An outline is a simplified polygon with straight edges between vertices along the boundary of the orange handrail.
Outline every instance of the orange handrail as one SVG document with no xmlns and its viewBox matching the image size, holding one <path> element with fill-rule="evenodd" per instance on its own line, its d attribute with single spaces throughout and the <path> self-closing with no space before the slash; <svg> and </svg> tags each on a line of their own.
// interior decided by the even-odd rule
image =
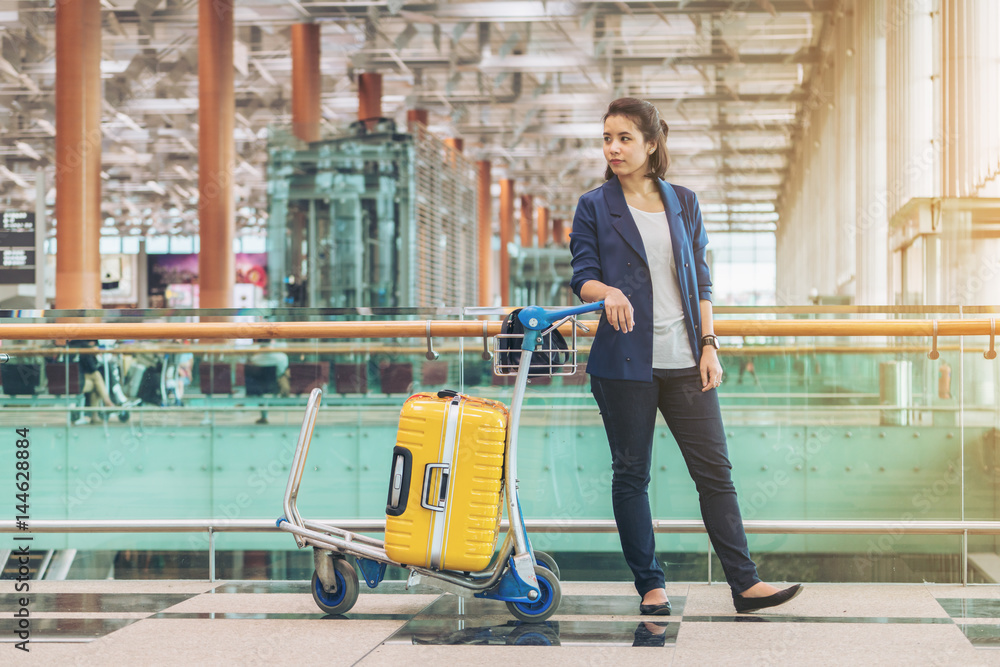
<svg viewBox="0 0 1000 667">
<path fill-rule="evenodd" d="M 110 348 L 79 348 L 57 347 L 3 346 L 0 351 L 12 357 L 46 355 L 44 356 L 84 354 L 98 355 L 110 352 L 125 355 L 193 353 L 193 354 L 223 358 L 241 357 L 261 353 L 262 347 L 224 347 L 220 345 L 134 345 L 126 344 Z M 915 354 L 928 352 L 928 345 L 910 345 L 862 346 L 846 344 L 838 346 L 830 345 L 748 345 L 736 346 L 724 344 L 718 353 L 723 356 L 770 356 L 792 354 Z M 294 355 L 339 355 L 362 354 L 415 355 L 422 356 L 426 351 L 426 345 L 389 345 L 374 343 L 354 344 L 299 344 L 263 349 Z M 982 349 L 974 345 L 938 345 L 939 352 L 953 352 L 980 353 Z M 458 345 L 453 343 L 444 345 L 435 344 L 434 349 L 441 354 L 456 354 L 463 349 Z M 478 354 L 482 347 L 464 347 L 465 354 Z M 577 348 L 582 352 L 590 352 L 590 343 L 580 343 Z"/>
<path fill-rule="evenodd" d="M 281 322 L 237 323 L 215 322 L 189 323 L 120 323 L 108 322 L 75 324 L 55 323 L 33 324 L 0 324 L 0 340 L 42 340 L 125 339 L 157 340 L 170 339 L 327 339 L 350 338 L 424 338 L 429 334 L 437 338 L 467 337 L 482 338 L 485 324 L 487 335 L 495 335 L 500 332 L 501 321 L 415 320 L 411 321 L 359 322 Z M 990 335 L 991 319 L 950 319 L 946 320 L 766 320 L 719 320 L 715 322 L 715 332 L 721 336 L 933 336 L 936 323 L 938 336 Z M 567 324 L 563 329 L 564 334 L 570 332 Z"/>
</svg>

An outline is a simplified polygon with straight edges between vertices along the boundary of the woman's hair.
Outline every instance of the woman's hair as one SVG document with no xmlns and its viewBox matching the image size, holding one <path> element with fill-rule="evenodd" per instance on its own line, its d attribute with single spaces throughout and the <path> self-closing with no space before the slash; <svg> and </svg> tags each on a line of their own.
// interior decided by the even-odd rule
<svg viewBox="0 0 1000 667">
<path fill-rule="evenodd" d="M 670 160 L 666 145 L 666 140 L 669 129 L 667 123 L 660 118 L 659 113 L 655 106 L 648 102 L 637 98 L 627 97 L 617 99 L 611 102 L 606 113 L 602 118 L 602 123 L 610 117 L 619 116 L 627 118 L 634 123 L 642 134 L 644 143 L 652 141 L 656 146 L 655 150 L 649 157 L 649 171 L 646 176 L 653 179 L 663 178 L 670 164 Z M 610 180 L 614 175 L 611 166 L 606 166 L 605 179 Z"/>
</svg>

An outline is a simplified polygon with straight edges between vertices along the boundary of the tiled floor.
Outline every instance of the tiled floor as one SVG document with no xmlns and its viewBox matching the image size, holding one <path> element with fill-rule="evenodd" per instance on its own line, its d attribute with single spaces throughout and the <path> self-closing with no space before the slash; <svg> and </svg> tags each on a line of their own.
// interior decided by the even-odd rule
<svg viewBox="0 0 1000 667">
<path fill-rule="evenodd" d="M 301 664 L 306 661 L 328 665 L 405 665 L 447 661 L 453 664 L 508 665 L 512 661 L 541 665 L 715 664 L 768 665 L 777 664 L 1000 665 L 1000 588 L 921 585 L 808 585 L 802 595 L 785 606 L 748 615 L 735 615 L 727 588 L 697 584 L 668 586 L 674 615 L 649 619 L 638 615 L 637 598 L 627 583 L 564 583 L 560 611 L 545 624 L 524 624 L 511 619 L 503 603 L 456 597 L 427 587 L 407 592 L 400 582 L 384 582 L 376 591 L 364 591 L 354 609 L 343 618 L 325 617 L 314 605 L 306 582 L 207 582 L 32 581 L 29 606 L 31 623 L 30 654 L 15 649 L 15 613 L 21 594 L 0 592 L 0 664 Z"/>
</svg>

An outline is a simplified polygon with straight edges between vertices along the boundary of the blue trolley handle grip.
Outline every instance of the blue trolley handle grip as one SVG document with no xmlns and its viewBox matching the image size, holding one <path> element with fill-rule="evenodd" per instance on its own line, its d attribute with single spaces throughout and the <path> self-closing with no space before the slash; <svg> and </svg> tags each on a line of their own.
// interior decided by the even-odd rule
<svg viewBox="0 0 1000 667">
<path fill-rule="evenodd" d="M 538 333 L 550 327 L 553 323 L 570 316 L 601 310 L 604 305 L 604 300 L 599 301 L 569 308 L 553 310 L 547 309 L 537 306 L 524 307 L 518 314 L 518 318 L 525 329 L 525 335 L 521 346 L 521 350 L 533 351 L 537 345 L 539 337 Z"/>
<path fill-rule="evenodd" d="M 583 304 L 573 307 L 555 310 L 534 306 L 525 307 L 519 312 L 518 317 L 525 329 L 539 331 L 546 329 L 555 322 L 570 316 L 601 310 L 604 306 L 604 300 Z"/>
</svg>

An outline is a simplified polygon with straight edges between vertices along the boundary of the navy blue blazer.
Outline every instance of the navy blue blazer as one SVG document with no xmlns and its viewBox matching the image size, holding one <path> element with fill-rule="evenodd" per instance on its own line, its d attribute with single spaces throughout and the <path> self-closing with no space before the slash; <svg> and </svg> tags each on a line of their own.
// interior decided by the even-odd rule
<svg viewBox="0 0 1000 667">
<path fill-rule="evenodd" d="M 570 238 L 573 272 L 571 286 L 577 297 L 586 281 L 596 280 L 621 290 L 630 301 L 634 309 L 635 328 L 627 334 L 615 330 L 602 314 L 587 366 L 587 372 L 603 378 L 645 381 L 652 381 L 653 296 L 648 263 L 640 234 L 628 207 L 619 179 L 615 176 L 600 187 L 581 196 L 577 206 Z M 701 329 L 700 300 L 711 300 L 711 276 L 705 257 L 708 239 L 696 195 L 689 189 L 669 184 L 661 179 L 658 183 L 670 230 L 674 258 L 690 344 L 696 363 L 701 364 Z"/>
</svg>

